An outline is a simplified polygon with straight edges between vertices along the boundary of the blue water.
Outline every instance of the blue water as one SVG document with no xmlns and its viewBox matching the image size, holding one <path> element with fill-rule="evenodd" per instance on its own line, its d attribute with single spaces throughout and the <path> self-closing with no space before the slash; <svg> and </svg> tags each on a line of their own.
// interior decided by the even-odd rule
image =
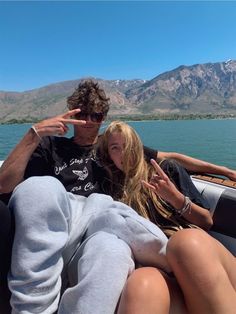
<svg viewBox="0 0 236 314">
<path fill-rule="evenodd" d="M 132 122 L 128 123 L 135 128 L 141 137 L 145 145 L 164 151 L 174 151 L 182 153 L 211 162 L 227 166 L 236 169 L 236 119 L 230 119 L 228 120 L 189 120 L 167 121 L 152 121 Z M 0 125 L 0 160 L 4 160 L 11 150 L 22 137 L 30 126 L 29 124 L 15 124 L 11 125 Z M 68 136 L 72 136 L 72 130 L 68 135 Z"/>
</svg>

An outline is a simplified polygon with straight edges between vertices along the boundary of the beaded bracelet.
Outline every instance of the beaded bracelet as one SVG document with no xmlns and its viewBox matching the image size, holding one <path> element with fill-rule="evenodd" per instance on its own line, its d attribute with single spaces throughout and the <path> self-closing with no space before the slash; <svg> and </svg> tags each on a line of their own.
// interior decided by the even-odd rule
<svg viewBox="0 0 236 314">
<path fill-rule="evenodd" d="M 42 140 L 42 139 L 38 132 L 34 126 L 31 126 L 31 128 L 40 140 Z"/>
<path fill-rule="evenodd" d="M 178 215 L 181 216 L 186 212 L 188 211 L 190 215 L 191 213 L 191 201 L 189 197 L 185 196 L 184 199 L 184 204 L 182 208 L 181 209 L 177 209 L 175 210 Z"/>
</svg>

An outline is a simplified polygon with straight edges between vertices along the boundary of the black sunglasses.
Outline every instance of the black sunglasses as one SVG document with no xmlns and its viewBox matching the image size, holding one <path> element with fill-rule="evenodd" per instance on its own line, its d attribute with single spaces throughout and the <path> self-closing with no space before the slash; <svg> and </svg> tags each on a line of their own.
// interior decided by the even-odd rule
<svg viewBox="0 0 236 314">
<path fill-rule="evenodd" d="M 105 114 L 101 112 L 99 112 L 87 113 L 82 111 L 76 114 L 75 115 L 75 119 L 80 120 L 87 120 L 89 116 L 91 120 L 93 122 L 99 123 L 103 121 L 102 120 L 104 119 Z"/>
</svg>

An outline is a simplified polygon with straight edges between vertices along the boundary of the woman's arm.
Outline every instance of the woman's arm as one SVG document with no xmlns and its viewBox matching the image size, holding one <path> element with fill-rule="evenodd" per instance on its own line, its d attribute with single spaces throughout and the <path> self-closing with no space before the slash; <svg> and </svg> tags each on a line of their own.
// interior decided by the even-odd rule
<svg viewBox="0 0 236 314">
<path fill-rule="evenodd" d="M 230 179 L 231 180 L 236 181 L 236 171 L 226 167 L 217 165 L 198 159 L 185 155 L 173 152 L 163 152 L 159 151 L 157 155 L 157 160 L 159 161 L 163 159 L 170 158 L 175 160 L 180 164 L 186 169 L 189 171 L 201 173 L 206 173 L 220 175 L 224 176 Z"/>
<path fill-rule="evenodd" d="M 151 160 L 151 162 L 156 171 L 156 175 L 151 178 L 150 182 L 142 182 L 146 187 L 150 188 L 159 196 L 164 200 L 170 204 L 177 212 L 181 212 L 181 209 L 183 209 L 186 201 L 185 197 L 175 186 L 168 177 L 154 160 Z M 189 207 L 186 211 L 183 211 L 182 217 L 183 217 L 190 222 L 197 225 L 203 229 L 208 230 L 212 226 L 213 222 L 210 212 L 206 209 L 195 204 L 192 201 Z"/>
</svg>

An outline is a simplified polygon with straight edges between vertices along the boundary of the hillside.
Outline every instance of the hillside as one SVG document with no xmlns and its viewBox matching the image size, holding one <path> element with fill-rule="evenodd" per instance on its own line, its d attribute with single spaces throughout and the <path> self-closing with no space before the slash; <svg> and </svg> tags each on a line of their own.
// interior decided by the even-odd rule
<svg viewBox="0 0 236 314">
<path fill-rule="evenodd" d="M 111 100 L 111 106 L 110 115 L 158 114 L 156 113 L 171 114 L 204 114 L 208 113 L 215 114 L 236 113 L 236 61 L 230 60 L 225 62 L 215 63 L 200 64 L 189 66 L 181 66 L 173 70 L 161 74 L 148 81 L 140 79 L 128 80 L 105 80 L 95 78 L 104 89 Z M 0 110 L 1 108 L 0 122 L 5 122 L 13 120 L 25 120 L 40 119 L 58 114 L 66 110 L 66 99 L 74 90 L 80 80 L 60 82 L 29 91 L 21 92 L 10 92 L 0 91 Z"/>
</svg>

